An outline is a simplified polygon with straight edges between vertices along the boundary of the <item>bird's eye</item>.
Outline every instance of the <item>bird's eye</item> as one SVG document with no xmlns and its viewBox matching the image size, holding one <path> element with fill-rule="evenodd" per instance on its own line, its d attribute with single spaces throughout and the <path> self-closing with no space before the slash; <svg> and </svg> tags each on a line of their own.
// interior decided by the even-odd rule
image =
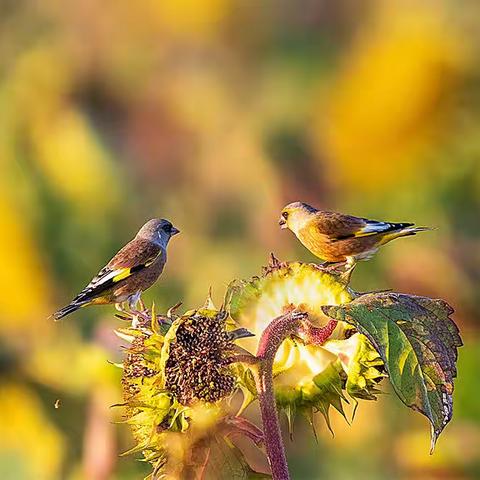
<svg viewBox="0 0 480 480">
<path fill-rule="evenodd" d="M 168 224 L 167 224 L 163 226 L 163 230 L 167 233 L 171 233 L 172 229 L 172 225 Z"/>
<path fill-rule="evenodd" d="M 289 215 L 288 212 L 282 212 L 282 217 L 286 220 L 287 220 Z"/>
</svg>

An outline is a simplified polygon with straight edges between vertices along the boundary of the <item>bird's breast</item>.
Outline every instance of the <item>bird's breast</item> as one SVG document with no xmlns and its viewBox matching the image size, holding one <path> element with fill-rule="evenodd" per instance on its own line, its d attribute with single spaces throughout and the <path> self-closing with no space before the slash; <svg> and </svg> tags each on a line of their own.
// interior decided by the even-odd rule
<svg viewBox="0 0 480 480">
<path fill-rule="evenodd" d="M 337 255 L 340 253 L 336 251 L 335 244 L 328 236 L 321 233 L 317 229 L 307 226 L 300 230 L 297 235 L 302 244 L 316 256 L 324 260 L 331 261 L 343 261 L 345 257 Z"/>
</svg>

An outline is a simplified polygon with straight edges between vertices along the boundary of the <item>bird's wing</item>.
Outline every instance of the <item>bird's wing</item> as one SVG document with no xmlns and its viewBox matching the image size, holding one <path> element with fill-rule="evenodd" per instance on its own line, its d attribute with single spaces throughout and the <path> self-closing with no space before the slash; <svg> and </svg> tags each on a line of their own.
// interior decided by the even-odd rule
<svg viewBox="0 0 480 480">
<path fill-rule="evenodd" d="M 162 253 L 162 248 L 153 242 L 140 238 L 136 238 L 124 246 L 110 261 L 107 265 L 108 268 L 113 269 L 130 269 L 134 270 L 142 267 L 145 268 L 152 264 Z"/>
<path fill-rule="evenodd" d="M 311 221 L 312 225 L 317 231 L 319 233 L 328 237 L 333 240 L 352 237 L 363 228 L 365 227 L 365 219 L 353 216 L 333 212 L 319 211 Z"/>
<path fill-rule="evenodd" d="M 336 240 L 340 240 L 357 237 L 362 237 L 376 235 L 386 233 L 394 230 L 398 230 L 413 225 L 410 223 L 398 223 L 384 222 L 332 212 L 317 212 L 315 220 L 315 224 L 319 233 L 326 235 L 332 239 Z"/>
<path fill-rule="evenodd" d="M 387 233 L 388 232 L 400 230 L 404 228 L 409 227 L 413 225 L 413 223 L 400 223 L 384 222 L 372 220 L 364 219 L 365 225 L 359 231 L 355 233 L 355 237 L 369 236 L 371 235 Z"/>
<path fill-rule="evenodd" d="M 96 297 L 113 286 L 117 283 L 146 268 L 158 259 L 163 253 L 162 249 L 157 245 L 151 242 L 141 239 L 134 239 L 122 248 L 110 261 L 90 282 L 75 299 L 77 301 L 84 301 Z"/>
</svg>

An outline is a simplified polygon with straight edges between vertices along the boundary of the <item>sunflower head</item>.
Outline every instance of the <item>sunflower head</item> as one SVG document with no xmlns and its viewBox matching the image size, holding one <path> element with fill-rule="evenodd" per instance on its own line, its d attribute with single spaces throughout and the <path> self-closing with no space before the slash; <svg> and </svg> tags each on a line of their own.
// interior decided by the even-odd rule
<svg viewBox="0 0 480 480">
<path fill-rule="evenodd" d="M 165 363 L 165 388 L 175 396 L 182 405 L 190 405 L 198 400 L 206 402 L 215 402 L 232 394 L 236 383 L 235 378 L 229 367 L 232 362 L 232 355 L 234 346 L 231 335 L 226 331 L 226 312 L 204 309 L 179 318 L 168 337 L 170 341 L 168 358 Z"/>
<path fill-rule="evenodd" d="M 293 412 L 300 411 L 309 414 L 314 411 L 323 412 L 328 424 L 328 410 L 331 405 L 344 415 L 342 401 L 347 401 L 346 394 L 354 398 L 373 399 L 379 391 L 374 387 L 384 376 L 383 363 L 367 339 L 351 326 L 339 321 L 329 340 L 320 346 L 311 344 L 300 334 L 286 339 L 277 351 L 274 362 L 275 388 L 277 403 L 290 417 Z M 297 262 L 281 262 L 272 256 L 270 264 L 263 269 L 263 274 L 248 281 L 236 281 L 229 287 L 230 313 L 234 319 L 257 335 L 242 342 L 254 354 L 257 340 L 273 319 L 293 310 L 307 313 L 309 321 L 315 326 L 324 327 L 329 321 L 322 311 L 322 306 L 350 303 L 358 295 L 348 286 L 348 278 L 317 265 Z"/>
<path fill-rule="evenodd" d="M 116 332 L 129 343 L 123 364 L 122 384 L 126 409 L 126 422 L 131 425 L 134 436 L 139 444 L 127 453 L 142 452 L 145 459 L 154 465 L 154 472 L 166 472 L 177 475 L 186 475 L 189 468 L 196 469 L 195 461 L 203 455 L 205 448 L 215 450 L 211 445 L 212 439 L 219 440 L 230 421 L 230 413 L 222 400 L 232 396 L 240 382 L 236 377 L 237 370 L 232 363 L 235 340 L 249 334 L 245 329 L 235 330 L 225 310 L 217 310 L 210 305 L 206 308 L 189 311 L 179 317 L 171 313 L 161 317 L 146 309 L 138 323 L 141 328 L 126 328 Z M 183 471 L 177 472 L 180 465 Z"/>
</svg>

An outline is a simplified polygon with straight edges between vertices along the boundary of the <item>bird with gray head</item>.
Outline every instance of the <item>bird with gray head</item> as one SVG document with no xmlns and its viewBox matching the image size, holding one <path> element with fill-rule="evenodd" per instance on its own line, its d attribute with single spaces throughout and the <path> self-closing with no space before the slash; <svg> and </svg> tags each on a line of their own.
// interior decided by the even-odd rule
<svg viewBox="0 0 480 480">
<path fill-rule="evenodd" d="M 107 304 L 115 304 L 120 307 L 124 302 L 128 302 L 130 308 L 134 310 L 140 298 L 141 293 L 153 285 L 163 271 L 167 258 L 167 246 L 170 238 L 180 232 L 166 219 L 152 219 L 143 225 L 134 238 L 122 248 L 76 297 L 69 304 L 52 315 L 55 320 L 59 320 L 69 314 L 79 309 L 90 305 Z"/>
<path fill-rule="evenodd" d="M 433 229 L 426 227 L 415 227 L 413 223 L 396 223 L 379 221 L 328 211 L 321 211 L 303 202 L 293 202 L 283 208 L 279 222 L 282 229 L 290 229 L 310 252 L 329 263 L 346 263 L 347 268 L 353 267 L 358 260 L 366 260 L 372 257 L 380 247 L 394 239 L 415 234 L 419 232 Z"/>
</svg>

